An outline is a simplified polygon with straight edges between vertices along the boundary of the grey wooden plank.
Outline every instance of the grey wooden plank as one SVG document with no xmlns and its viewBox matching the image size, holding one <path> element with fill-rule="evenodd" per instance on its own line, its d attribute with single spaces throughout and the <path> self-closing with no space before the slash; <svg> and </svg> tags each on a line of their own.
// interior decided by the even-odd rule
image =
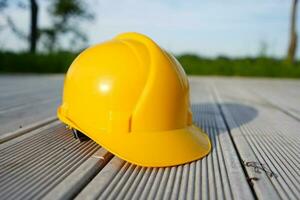
<svg viewBox="0 0 300 200">
<path fill-rule="evenodd" d="M 227 123 L 231 130 L 231 134 L 237 148 L 242 159 L 246 161 L 257 162 L 259 167 L 263 164 L 266 169 L 277 174 L 272 176 L 261 169 L 259 174 L 251 167 L 246 167 L 249 177 L 255 177 L 259 180 L 253 180 L 253 186 L 257 196 L 261 199 L 298 199 L 300 195 L 300 189 L 299 152 L 300 148 L 299 132 L 300 126 L 299 121 L 287 115 L 258 97 L 251 91 L 239 84 L 230 83 L 229 81 L 215 80 L 214 82 L 217 89 L 217 95 Z M 257 115 L 250 123 L 244 124 L 238 128 L 233 128 L 236 123 L 240 123 L 243 119 L 248 117 L 249 114 L 236 107 L 230 106 L 232 104 L 243 104 L 251 107 L 256 110 Z"/>
<path fill-rule="evenodd" d="M 281 109 L 282 111 L 287 113 L 300 121 L 300 94 L 299 90 L 300 86 L 300 83 L 295 87 L 290 88 L 288 85 L 284 84 L 285 85 L 285 89 L 281 87 L 280 87 L 274 91 L 274 89 L 272 89 L 264 87 L 259 87 L 259 89 L 257 89 L 251 88 L 252 93 L 256 94 L 258 96 L 263 99 L 270 104 L 271 104 Z M 291 88 L 294 91 L 290 92 Z"/>
<path fill-rule="evenodd" d="M 33 75 L 15 76 L 6 76 L 0 75 L 0 135 L 6 134 L 10 132 L 14 132 L 21 128 L 25 126 L 29 126 L 33 123 L 44 120 L 44 119 L 55 116 L 57 107 L 59 105 L 61 97 L 61 92 L 63 80 L 63 76 L 61 75 L 31 76 Z"/>
<path fill-rule="evenodd" d="M 0 135 L 7 134 L 8 132 L 12 132 L 22 128 L 23 127 L 28 126 L 38 121 L 39 121 L 43 120 L 47 118 L 56 116 L 56 110 L 60 103 L 60 99 L 55 99 L 52 101 L 44 101 L 33 105 L 29 105 L 18 109 L 11 110 L 10 112 L 2 113 L 0 115 Z"/>
<path fill-rule="evenodd" d="M 43 199 L 47 199 L 51 200 L 54 199 L 58 200 L 71 199 L 97 174 L 106 164 L 113 156 L 112 154 L 108 152 L 103 148 L 101 148 L 85 161 L 74 171 L 61 182 L 54 187 Z"/>
<path fill-rule="evenodd" d="M 298 119 L 300 119 L 300 90 L 299 92 L 300 84 L 300 80 L 278 79 L 235 79 L 219 78 L 215 81 L 223 82 L 221 83 L 227 84 L 236 85 L 240 86 L 239 89 L 243 89 L 255 94 L 254 98 L 260 102 L 264 102 L 268 104 L 281 109 L 281 110 L 286 112 Z"/>
<path fill-rule="evenodd" d="M 28 75 L 16 76 L 6 76 L 0 75 L 0 92 L 1 94 L 0 99 L 2 98 L 18 96 L 29 94 L 36 94 L 36 91 L 41 91 L 53 88 L 61 88 L 62 86 L 63 80 L 63 76 L 61 75 L 42 75 L 44 76 L 38 75 L 32 76 Z"/>
<path fill-rule="evenodd" d="M 29 92 L 25 94 L 19 94 L 11 96 L 6 97 L 2 95 L 0 97 L 0 103 L 1 101 L 0 109 L 0 113 L 2 113 L 10 111 L 10 110 L 29 105 L 38 103 L 41 101 L 49 100 L 51 99 L 60 98 L 61 94 L 60 87 L 55 86 L 51 86 L 51 88 L 44 88 L 40 90 L 36 90 Z"/>
<path fill-rule="evenodd" d="M 69 131 L 60 123 L 55 122 L 47 126 L 46 130 L 41 128 L 39 132 L 26 137 L 26 135 L 20 136 L 24 139 L 15 138 L 7 143 L 0 144 L 0 161 L 1 165 L 0 170 L 0 195 L 1 199 L 39 199 L 46 194 L 74 171 L 94 153 L 99 149 L 100 146 L 91 141 L 80 143 L 74 139 Z"/>
<path fill-rule="evenodd" d="M 200 160 L 183 165 L 166 168 L 151 168 L 139 167 L 122 161 L 116 157 L 105 166 L 99 173 L 79 194 L 75 199 L 174 199 L 214 199 L 218 198 L 227 199 L 252 199 L 253 195 L 236 153 L 217 105 L 213 102 L 213 98 L 205 83 L 197 79 L 192 82 L 192 97 L 194 117 L 194 121 L 208 133 L 212 141 L 213 146 L 212 153 Z"/>
<path fill-rule="evenodd" d="M 22 128 L 18 130 L 13 132 L 9 132 L 5 134 L 0 135 L 0 144 L 8 141 L 14 138 L 19 137 L 24 134 L 28 134 L 29 131 L 35 130 L 48 124 L 58 119 L 55 117 L 51 117 L 38 121 Z"/>
<path fill-rule="evenodd" d="M 112 183 L 111 182 L 111 178 L 117 176 L 115 175 L 120 174 L 121 170 L 125 163 L 124 161 L 116 157 L 114 157 L 100 172 L 101 175 L 97 175 L 91 182 L 88 186 L 84 188 L 84 190 L 75 198 L 78 199 L 87 199 L 85 200 L 94 199 L 99 195 L 101 194 L 102 190 L 110 184 L 114 184 Z"/>
<path fill-rule="evenodd" d="M 79 144 L 71 138 L 70 134 L 65 132 L 63 126 L 56 123 L 45 126 L 0 145 L 0 158 L 1 162 L 0 175 L 0 192 L 1 198 L 20 199 L 28 199 L 45 197 L 49 198 L 54 197 L 68 199 L 79 193 L 76 199 L 139 199 L 143 198 L 154 199 L 252 199 L 256 196 L 264 199 L 268 198 L 279 199 L 295 199 L 299 193 L 299 152 L 299 122 L 279 110 L 275 106 L 266 101 L 264 96 L 252 91 L 255 85 L 252 80 L 243 80 L 235 79 L 231 81 L 224 79 L 200 78 L 192 77 L 191 82 L 191 96 L 193 105 L 194 121 L 208 133 L 212 141 L 213 147 L 212 153 L 204 159 L 180 166 L 167 168 L 143 168 L 125 162 L 115 157 L 105 166 L 100 164 L 91 156 L 100 147 L 95 144 Z M 252 167 L 245 167 L 246 174 L 239 159 L 265 163 L 268 168 L 280 176 L 274 180 L 264 173 L 257 174 Z M 35 106 L 36 113 L 23 119 L 30 124 L 38 118 L 42 119 L 49 113 L 55 114 L 56 104 L 45 104 L 49 108 L 43 111 L 43 105 Z M 11 102 L 13 106 L 23 101 L 21 95 L 30 93 L 34 94 L 34 90 L 23 90 L 24 93 L 18 94 L 21 90 L 18 85 L 16 91 L 9 94 L 21 100 Z M 0 90 L 7 91 L 7 84 L 15 82 L 7 76 L 4 81 L 0 75 Z M 285 93 L 288 100 L 295 98 L 298 94 L 295 89 L 291 89 Z M 254 197 L 246 178 L 259 177 L 257 181 L 251 180 L 255 194 Z M 16 118 L 18 112 L 12 111 L 10 119 L 16 119 L 15 124 L 21 123 Z M 36 83 L 43 79 L 26 77 L 26 81 L 32 81 Z M 31 106 L 21 105 L 21 111 L 26 113 Z M 214 81 L 217 88 L 217 96 L 211 92 Z M 43 95 L 31 98 L 34 99 L 43 101 Z M 59 151 L 60 147 L 71 150 L 63 153 Z M 18 83 L 22 83 L 18 76 L 14 78 Z M 84 189 L 80 191 L 91 178 L 92 180 Z M 0 124 L 2 128 L 7 121 L 3 120 Z M 292 103 L 292 109 L 296 108 L 296 103 Z M 49 97 L 56 93 L 53 87 L 53 94 L 49 93 Z M 288 81 L 287 85 L 296 83 Z M 53 79 L 61 79 L 60 75 Z M 8 101 L 7 108 L 11 107 Z M 276 85 L 281 85 L 276 80 Z M 77 152 L 72 154 L 73 149 Z M 83 181 L 82 177 L 88 178 Z M 101 171 L 96 176 L 97 171 Z"/>
</svg>

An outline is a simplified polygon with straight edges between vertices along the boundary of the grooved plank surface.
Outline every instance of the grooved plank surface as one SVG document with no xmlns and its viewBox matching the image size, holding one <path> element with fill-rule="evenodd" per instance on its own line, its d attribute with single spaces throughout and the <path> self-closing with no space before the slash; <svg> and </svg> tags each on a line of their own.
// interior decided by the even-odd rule
<svg viewBox="0 0 300 200">
<path fill-rule="evenodd" d="M 147 168 L 134 165 L 124 161 L 103 149 L 98 145 L 91 141 L 80 143 L 72 138 L 71 133 L 58 121 L 46 123 L 5 142 L 0 145 L 0 199 L 109 199 L 268 199 L 299 199 L 300 195 L 300 117 L 300 80 L 223 78 L 209 77 L 190 77 L 191 98 L 194 123 L 205 131 L 211 139 L 213 148 L 211 153 L 203 159 L 180 166 L 164 168 Z M 57 75 L 47 76 L 33 76 L 0 76 L 0 134 L 7 133 L 17 133 L 19 124 L 29 125 L 55 115 L 56 109 L 60 101 L 60 95 L 64 76 Z"/>
<path fill-rule="evenodd" d="M 255 161 L 261 173 L 256 173 L 253 166 L 247 166 L 246 169 L 250 176 L 259 179 L 253 184 L 258 197 L 267 199 L 271 197 L 277 199 L 281 198 L 286 199 L 299 199 L 300 195 L 300 132 L 300 124 L 298 120 L 292 116 L 288 115 L 280 109 L 274 109 L 274 105 L 268 105 L 264 100 L 259 98 L 252 92 L 247 90 L 239 89 L 240 86 L 235 85 L 230 82 L 223 81 L 222 86 L 217 82 L 213 84 L 217 89 L 220 104 L 228 125 L 231 130 L 231 134 L 236 145 L 243 160 L 247 162 L 251 162 Z M 227 107 L 230 102 L 242 103 L 252 107 L 253 112 L 246 112 L 240 109 L 233 107 Z M 255 119 L 248 123 L 242 125 L 237 128 L 232 127 L 245 119 L 253 117 L 251 115 L 255 116 Z M 291 106 L 296 106 L 296 104 L 291 103 Z M 257 90 L 263 90 L 263 86 Z M 248 103 L 243 99 L 249 99 Z M 265 173 L 264 169 L 269 173 Z"/>
<path fill-rule="evenodd" d="M 25 138 L 21 141 L 17 141 L 14 143 L 8 145 L 2 144 L 0 152 L 0 199 L 38 199 L 43 196 L 57 184 L 59 183 L 93 154 L 100 146 L 91 141 L 80 143 L 78 141 L 74 140 L 70 132 L 66 130 L 62 124 L 57 121 L 47 126 L 47 128 L 37 132 L 29 137 Z"/>
<path fill-rule="evenodd" d="M 300 120 L 300 96 L 299 87 L 300 89 L 299 81 L 291 80 L 285 80 L 283 85 L 281 80 L 251 80 L 243 81 L 243 79 L 236 79 L 229 84 L 234 86 L 239 85 L 239 89 L 243 89 L 255 95 L 253 96 L 262 103 L 268 104 L 275 107 Z M 224 81 L 227 82 L 229 81 Z"/>
</svg>

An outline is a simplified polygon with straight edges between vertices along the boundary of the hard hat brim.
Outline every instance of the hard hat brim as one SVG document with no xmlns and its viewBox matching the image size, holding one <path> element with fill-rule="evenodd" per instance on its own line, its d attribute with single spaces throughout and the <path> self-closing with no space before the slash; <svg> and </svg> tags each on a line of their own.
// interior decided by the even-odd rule
<svg viewBox="0 0 300 200">
<path fill-rule="evenodd" d="M 97 143 L 115 155 L 129 162 L 140 166 L 151 167 L 164 167 L 173 166 L 186 163 L 197 160 L 207 155 L 211 149 L 211 144 L 208 135 L 199 128 L 193 125 L 180 129 L 164 131 L 144 132 L 132 132 L 128 133 L 112 132 L 108 133 L 104 131 L 94 130 L 84 130 L 77 126 L 61 114 L 58 108 L 58 116 L 60 120 L 71 127 L 81 131 Z M 119 138 L 118 141 L 112 140 L 112 138 Z M 111 133 L 118 137 L 110 137 Z"/>
</svg>

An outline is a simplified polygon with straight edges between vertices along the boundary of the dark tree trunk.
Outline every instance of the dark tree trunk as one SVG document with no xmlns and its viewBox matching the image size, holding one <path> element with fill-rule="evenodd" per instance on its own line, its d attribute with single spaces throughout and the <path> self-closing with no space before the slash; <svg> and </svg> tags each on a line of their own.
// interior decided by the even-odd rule
<svg viewBox="0 0 300 200">
<path fill-rule="evenodd" d="M 30 38 L 29 36 L 30 42 L 30 51 L 31 53 L 35 53 L 36 51 L 37 42 L 38 38 L 38 5 L 36 0 L 30 0 L 31 16 L 30 34 Z"/>
<path fill-rule="evenodd" d="M 290 40 L 287 57 L 287 61 L 291 64 L 295 62 L 295 58 L 297 47 L 297 39 L 296 24 L 297 10 L 297 6 L 298 0 L 293 0 L 292 7 L 291 19 L 290 30 Z"/>
</svg>

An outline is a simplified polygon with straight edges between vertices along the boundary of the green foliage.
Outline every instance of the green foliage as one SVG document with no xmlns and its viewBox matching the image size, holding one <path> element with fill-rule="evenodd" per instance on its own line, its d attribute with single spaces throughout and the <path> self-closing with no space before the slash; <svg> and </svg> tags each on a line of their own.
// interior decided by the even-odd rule
<svg viewBox="0 0 300 200">
<path fill-rule="evenodd" d="M 196 75 L 211 75 L 234 76 L 244 76 L 267 77 L 283 77 L 300 78 L 300 63 L 296 62 L 294 65 L 290 65 L 283 61 L 279 59 L 262 57 L 256 58 L 241 58 L 233 59 L 224 57 L 220 57 L 213 59 L 204 58 L 193 55 L 182 55 L 177 57 L 180 62 L 184 68 L 187 74 Z"/>
<path fill-rule="evenodd" d="M 65 22 L 71 18 L 72 17 L 91 18 L 92 18 L 92 14 L 89 13 L 84 1 L 80 0 L 54 0 L 49 10 L 51 15 L 53 16 L 57 16 L 62 18 L 64 22 Z"/>
<path fill-rule="evenodd" d="M 17 54 L 13 53 L 5 52 L 0 54 L 0 73 L 6 72 L 11 73 L 59 73 L 66 72 L 69 66 L 75 58 L 77 56 L 73 53 L 64 52 L 49 54 L 41 54 L 19 53 Z"/>
<path fill-rule="evenodd" d="M 244 76 L 267 77 L 281 77 L 300 78 L 300 63 L 296 62 L 294 65 L 290 65 L 283 61 L 278 59 L 262 57 L 258 58 L 243 58 L 235 59 L 224 57 L 220 57 L 213 59 L 205 58 L 194 55 L 182 55 L 177 57 L 179 61 L 183 66 L 188 75 L 210 75 L 233 76 Z M 12 53 L 8 52 L 0 52 L 0 73 L 65 73 L 72 62 L 75 58 L 77 54 L 66 52 L 61 52 L 49 54 Z"/>
</svg>

